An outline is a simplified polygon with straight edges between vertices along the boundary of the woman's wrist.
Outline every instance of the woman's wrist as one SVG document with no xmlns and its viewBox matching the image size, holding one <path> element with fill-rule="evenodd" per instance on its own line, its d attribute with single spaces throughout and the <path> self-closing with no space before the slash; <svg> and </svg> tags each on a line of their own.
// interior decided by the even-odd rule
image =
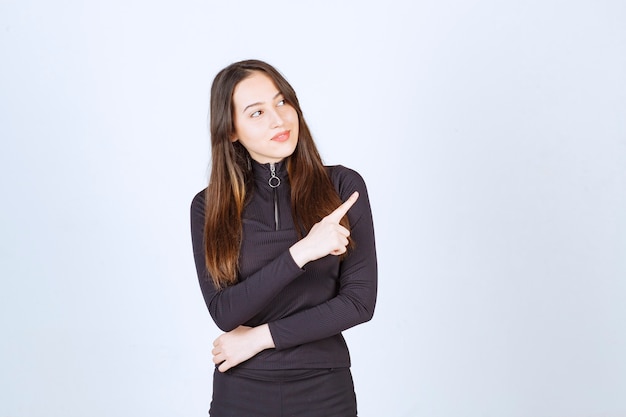
<svg viewBox="0 0 626 417">
<path fill-rule="evenodd" d="M 309 262 L 309 259 L 307 258 L 306 249 L 305 245 L 303 244 L 303 240 L 301 240 L 292 245 L 289 249 L 290 253 L 294 261 L 299 268 L 302 268 L 305 264 Z"/>
<path fill-rule="evenodd" d="M 275 348 L 275 346 L 268 324 L 263 324 L 252 329 L 255 334 L 255 340 L 260 351 L 267 349 Z"/>
</svg>

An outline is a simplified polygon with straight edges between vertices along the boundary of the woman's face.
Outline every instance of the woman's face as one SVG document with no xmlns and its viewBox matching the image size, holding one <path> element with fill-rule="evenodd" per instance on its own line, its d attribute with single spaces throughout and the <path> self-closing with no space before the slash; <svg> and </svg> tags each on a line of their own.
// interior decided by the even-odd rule
<svg viewBox="0 0 626 417">
<path fill-rule="evenodd" d="M 298 142 L 299 128 L 299 122 L 296 110 L 286 102 L 272 80 L 262 72 L 255 71 L 248 77 L 239 82 L 233 91 L 235 136 L 231 140 L 238 141 L 246 148 L 253 159 L 260 163 L 278 162 L 293 153 Z"/>
</svg>

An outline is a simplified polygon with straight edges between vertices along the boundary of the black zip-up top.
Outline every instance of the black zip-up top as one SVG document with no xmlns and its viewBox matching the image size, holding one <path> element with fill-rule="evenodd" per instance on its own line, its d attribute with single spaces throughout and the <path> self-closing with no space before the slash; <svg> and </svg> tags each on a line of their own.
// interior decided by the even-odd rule
<svg viewBox="0 0 626 417">
<path fill-rule="evenodd" d="M 191 227 L 195 261 L 201 288 L 208 309 L 217 326 L 224 331 L 232 330 L 240 325 L 255 326 L 267 323 L 276 347 L 262 352 L 237 367 L 252 369 L 300 369 L 350 367 L 349 351 L 340 332 L 372 318 L 375 306 L 377 286 L 377 268 L 373 224 L 366 186 L 358 173 L 342 166 L 327 167 L 330 177 L 343 202 L 355 191 L 359 191 L 360 197 L 348 213 L 355 246 L 344 259 L 330 255 L 307 264 L 301 270 L 290 255 L 289 248 L 298 240 L 291 212 L 290 185 L 284 163 L 260 164 L 252 161 L 255 187 L 243 214 L 243 232 L 239 263 L 239 282 L 218 292 L 214 287 L 205 266 L 203 237 L 205 202 L 205 189 L 196 195 L 191 205 Z"/>
</svg>

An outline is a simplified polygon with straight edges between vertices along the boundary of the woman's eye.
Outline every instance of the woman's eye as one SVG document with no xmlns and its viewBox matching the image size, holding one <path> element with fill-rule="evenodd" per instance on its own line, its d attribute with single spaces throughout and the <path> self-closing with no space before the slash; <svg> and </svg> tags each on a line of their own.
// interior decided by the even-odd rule
<svg viewBox="0 0 626 417">
<path fill-rule="evenodd" d="M 286 104 L 286 100 L 284 99 L 280 100 L 277 104 L 277 106 L 282 106 Z"/>
<path fill-rule="evenodd" d="M 263 113 L 260 110 L 256 111 L 249 116 L 254 118 L 257 117 L 258 117 Z"/>
</svg>

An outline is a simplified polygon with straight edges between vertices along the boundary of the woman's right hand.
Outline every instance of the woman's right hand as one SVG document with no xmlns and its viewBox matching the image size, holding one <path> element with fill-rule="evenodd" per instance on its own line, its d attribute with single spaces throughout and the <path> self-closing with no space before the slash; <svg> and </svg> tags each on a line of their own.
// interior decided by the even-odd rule
<svg viewBox="0 0 626 417">
<path fill-rule="evenodd" d="M 358 192 L 354 192 L 346 201 L 331 213 L 313 226 L 305 238 L 300 240 L 289 249 L 294 260 L 299 267 L 303 267 L 307 263 L 321 258 L 330 254 L 337 256 L 346 252 L 350 233 L 346 228 L 340 225 L 340 222 L 343 217 L 357 200 L 359 196 Z"/>
</svg>

